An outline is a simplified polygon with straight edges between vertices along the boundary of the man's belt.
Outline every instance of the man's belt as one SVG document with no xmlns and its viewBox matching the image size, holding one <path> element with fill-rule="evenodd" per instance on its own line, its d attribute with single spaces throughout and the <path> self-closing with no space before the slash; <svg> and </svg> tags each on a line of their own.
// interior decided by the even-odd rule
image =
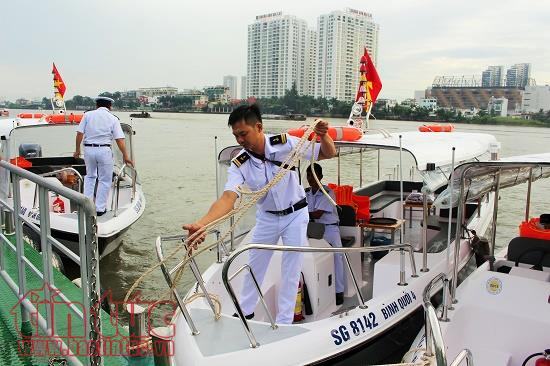
<svg viewBox="0 0 550 366">
<path fill-rule="evenodd" d="M 84 144 L 85 147 L 109 147 L 112 145 L 108 144 Z"/>
<path fill-rule="evenodd" d="M 307 206 L 307 202 L 306 198 L 304 198 L 288 208 L 284 210 L 278 211 L 266 211 L 266 212 L 279 216 L 284 216 L 299 210 Z"/>
</svg>

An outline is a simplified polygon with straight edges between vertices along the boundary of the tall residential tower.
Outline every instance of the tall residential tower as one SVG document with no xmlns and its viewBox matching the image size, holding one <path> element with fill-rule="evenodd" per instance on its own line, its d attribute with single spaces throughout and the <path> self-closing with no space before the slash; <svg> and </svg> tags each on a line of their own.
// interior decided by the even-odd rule
<svg viewBox="0 0 550 366">
<path fill-rule="evenodd" d="M 315 97 L 335 98 L 344 101 L 352 101 L 355 97 L 359 74 L 358 62 L 363 54 L 363 48 L 366 46 L 375 66 L 377 62 L 379 25 L 374 22 L 370 13 L 348 8 L 343 11 L 335 11 L 325 15 L 321 15 L 318 19 L 317 29 L 318 35 L 315 92 Z"/>
<path fill-rule="evenodd" d="M 482 72 L 482 87 L 500 87 L 504 86 L 504 66 L 488 66 L 487 70 Z"/>
<path fill-rule="evenodd" d="M 223 86 L 228 87 L 229 89 L 229 94 L 230 98 L 235 99 L 237 99 L 237 76 L 228 75 L 223 77 Z"/>
<path fill-rule="evenodd" d="M 529 81 L 531 73 L 531 63 L 522 63 L 520 64 L 516 64 L 512 66 L 507 70 L 506 77 L 506 87 L 520 87 L 522 88 L 529 85 Z"/>
<path fill-rule="evenodd" d="M 285 95 L 286 90 L 291 89 L 294 83 L 300 95 L 307 94 L 307 80 L 306 59 L 308 32 L 306 21 L 293 16 L 279 12 L 257 16 L 255 22 L 248 26 L 247 89 L 247 94 L 258 98 L 281 97 Z"/>
</svg>

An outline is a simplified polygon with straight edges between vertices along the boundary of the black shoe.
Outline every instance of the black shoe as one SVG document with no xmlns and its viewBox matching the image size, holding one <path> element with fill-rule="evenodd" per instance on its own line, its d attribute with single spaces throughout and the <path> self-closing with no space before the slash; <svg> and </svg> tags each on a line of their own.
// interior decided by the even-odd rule
<svg viewBox="0 0 550 366">
<path fill-rule="evenodd" d="M 107 212 L 105 211 L 101 212 L 98 212 L 96 213 L 98 217 L 103 215 Z"/>
<path fill-rule="evenodd" d="M 343 304 L 344 300 L 344 293 L 342 292 L 338 293 L 336 293 L 336 305 L 340 305 Z"/>
<path fill-rule="evenodd" d="M 254 313 L 252 313 L 248 315 L 245 315 L 245 317 L 248 321 L 249 320 L 254 318 Z M 240 316 L 236 313 L 234 313 L 233 316 L 234 317 L 238 318 Z"/>
</svg>

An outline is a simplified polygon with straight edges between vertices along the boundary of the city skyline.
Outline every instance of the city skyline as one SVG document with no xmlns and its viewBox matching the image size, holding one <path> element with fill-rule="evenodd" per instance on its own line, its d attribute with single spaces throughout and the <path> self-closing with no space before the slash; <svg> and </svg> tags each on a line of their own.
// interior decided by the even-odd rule
<svg viewBox="0 0 550 366">
<path fill-rule="evenodd" d="M 415 90 L 427 88 L 436 75 L 458 75 L 479 74 L 489 65 L 510 65 L 520 62 L 532 63 L 532 76 L 539 86 L 550 83 L 550 50 L 544 47 L 550 4 L 529 0 L 519 6 L 511 1 L 487 1 L 482 3 L 466 0 L 458 5 L 429 0 L 412 3 L 394 0 L 370 2 L 348 1 L 337 3 L 321 0 L 311 5 L 282 0 L 273 5 L 248 1 L 234 1 L 229 5 L 221 3 L 207 10 L 197 4 L 166 0 L 161 5 L 140 1 L 77 3 L 54 0 L 46 2 L 10 2 L 4 5 L 4 30 L 2 39 L 3 55 L 0 61 L 2 84 L 0 99 L 34 98 L 51 95 L 51 63 L 55 62 L 67 85 L 67 98 L 77 95 L 93 96 L 103 91 L 124 91 L 142 87 L 171 85 L 183 90 L 219 84 L 224 75 L 246 76 L 247 25 L 252 23 L 257 15 L 278 11 L 305 19 L 310 28 L 315 28 L 318 16 L 348 7 L 371 13 L 380 27 L 379 51 L 377 68 L 384 85 L 380 98 L 411 98 Z M 64 19 L 57 23 L 51 19 Z"/>
</svg>

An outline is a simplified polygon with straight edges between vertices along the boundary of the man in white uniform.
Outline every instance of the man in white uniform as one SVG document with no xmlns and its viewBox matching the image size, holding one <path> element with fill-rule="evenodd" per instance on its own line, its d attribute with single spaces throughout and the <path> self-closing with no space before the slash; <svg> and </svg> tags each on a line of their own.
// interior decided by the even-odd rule
<svg viewBox="0 0 550 366">
<path fill-rule="evenodd" d="M 192 235 L 204 226 L 231 211 L 239 195 L 236 187 L 244 184 L 252 190 L 257 190 L 265 186 L 276 174 L 281 164 L 300 140 L 286 134 L 264 135 L 260 111 L 256 105 L 239 107 L 230 114 L 228 123 L 238 143 L 244 148 L 232 162 L 228 170 L 228 178 L 222 195 L 211 207 L 206 215 L 194 223 L 182 226 Z M 280 237 L 284 245 L 303 246 L 308 242 L 306 234 L 308 220 L 307 205 L 304 189 L 300 184 L 296 171 L 290 171 L 284 178 L 271 188 L 267 194 L 257 202 L 256 224 L 251 239 L 253 243 L 277 244 Z M 284 252 L 282 258 L 282 275 L 278 299 L 277 324 L 292 324 L 303 254 L 299 253 Z M 334 143 L 327 133 L 329 123 L 321 121 L 315 126 L 315 133 L 321 137 L 321 143 L 315 145 L 314 154 L 319 160 L 333 157 L 336 153 Z M 250 250 L 249 255 L 249 264 L 261 286 L 273 252 L 262 250 Z M 240 299 L 241 308 L 246 318 L 251 319 L 258 301 L 258 297 L 251 278 L 247 273 Z M 308 159 L 311 155 L 311 149 L 305 152 Z M 203 235 L 198 242 L 205 240 Z"/>
<path fill-rule="evenodd" d="M 309 218 L 315 222 L 325 224 L 324 238 L 332 247 L 342 247 L 339 225 L 339 219 L 337 209 L 322 192 L 317 182 L 314 178 L 312 172 L 312 165 L 306 169 L 307 179 L 310 187 L 306 189 L 306 196 L 308 204 Z M 334 254 L 336 305 L 342 305 L 344 298 L 345 283 L 344 272 L 344 257 L 342 253 Z M 319 164 L 313 164 L 313 168 L 319 181 L 323 178 L 322 169 Z M 323 188 L 335 202 L 335 194 L 329 187 L 323 185 Z"/>
<path fill-rule="evenodd" d="M 75 151 L 73 155 L 76 159 L 81 156 L 80 148 L 83 139 L 84 141 L 84 158 L 86 166 L 86 175 L 84 179 L 84 195 L 93 199 L 97 179 L 98 184 L 95 197 L 96 211 L 98 216 L 102 215 L 106 212 L 107 200 L 113 177 L 113 157 L 111 146 L 113 139 L 117 144 L 123 156 L 124 162 L 129 165 L 134 166 L 126 151 L 124 136 L 119 119 L 110 112 L 111 107 L 114 100 L 108 97 L 99 96 L 95 99 L 97 108 L 96 110 L 86 112 L 83 117 L 77 130 Z"/>
</svg>

